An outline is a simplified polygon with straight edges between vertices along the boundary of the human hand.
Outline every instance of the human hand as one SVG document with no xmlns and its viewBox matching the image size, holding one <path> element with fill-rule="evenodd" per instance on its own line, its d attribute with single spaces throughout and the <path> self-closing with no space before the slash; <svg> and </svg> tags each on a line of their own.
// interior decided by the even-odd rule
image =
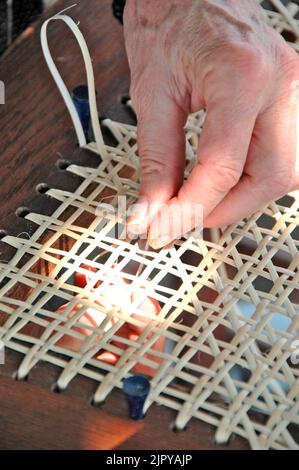
<svg viewBox="0 0 299 470">
<path fill-rule="evenodd" d="M 261 9 L 254 0 L 170 0 L 166 2 L 141 0 L 127 0 L 124 18 L 125 39 L 131 72 L 131 94 L 138 120 L 138 147 L 141 160 L 141 195 L 137 209 L 128 220 L 129 230 L 138 234 L 147 232 L 150 244 L 157 249 L 183 234 L 177 224 L 162 222 L 187 218 L 183 206 L 190 204 L 203 206 L 204 226 L 211 227 L 227 225 L 253 213 L 268 203 L 299 187 L 298 166 L 296 170 L 296 129 L 297 107 L 293 99 L 295 82 L 299 79 L 299 58 L 278 33 L 267 26 Z M 183 181 L 185 158 L 185 137 L 183 129 L 188 114 L 206 108 L 207 114 L 198 149 L 198 163 L 187 181 Z M 184 227 L 191 225 L 183 220 Z"/>
</svg>

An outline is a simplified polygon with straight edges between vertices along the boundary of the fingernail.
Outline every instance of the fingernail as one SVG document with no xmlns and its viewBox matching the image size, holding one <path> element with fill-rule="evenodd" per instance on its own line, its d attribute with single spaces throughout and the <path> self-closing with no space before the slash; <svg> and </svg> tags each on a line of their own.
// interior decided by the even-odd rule
<svg viewBox="0 0 299 470">
<path fill-rule="evenodd" d="M 158 249 L 165 248 L 166 248 L 172 244 L 173 240 L 172 240 L 168 238 L 160 238 L 158 239 L 150 240 L 148 241 L 150 246 L 151 247 L 156 250 Z"/>
<path fill-rule="evenodd" d="M 127 232 L 128 237 L 134 238 L 133 239 L 142 235 L 144 231 L 142 227 L 140 225 L 132 224 L 126 224 L 128 225 Z"/>
<path fill-rule="evenodd" d="M 146 221 L 146 217 L 148 208 L 148 202 L 147 198 L 143 197 L 141 197 L 136 203 L 132 204 L 128 210 L 129 214 L 126 221 L 127 225 L 138 225 L 142 224 Z"/>
</svg>

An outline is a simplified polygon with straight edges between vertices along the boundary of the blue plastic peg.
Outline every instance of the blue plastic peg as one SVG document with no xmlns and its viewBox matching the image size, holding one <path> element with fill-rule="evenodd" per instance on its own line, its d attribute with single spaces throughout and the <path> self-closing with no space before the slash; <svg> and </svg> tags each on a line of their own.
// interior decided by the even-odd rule
<svg viewBox="0 0 299 470">
<path fill-rule="evenodd" d="M 123 385 L 123 390 L 127 400 L 129 412 L 131 419 L 138 420 L 142 419 L 144 415 L 143 412 L 144 404 L 150 390 L 150 383 L 148 379 L 142 376 L 134 375 L 124 380 Z"/>
</svg>

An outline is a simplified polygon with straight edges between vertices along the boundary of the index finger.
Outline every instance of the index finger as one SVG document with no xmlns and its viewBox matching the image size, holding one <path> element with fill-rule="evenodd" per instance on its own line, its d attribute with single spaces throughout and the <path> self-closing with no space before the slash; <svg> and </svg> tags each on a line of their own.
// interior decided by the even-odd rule
<svg viewBox="0 0 299 470">
<path fill-rule="evenodd" d="M 213 103 L 208 109 L 206 121 L 200 139 L 198 151 L 198 163 L 179 191 L 178 195 L 161 208 L 160 212 L 151 223 L 149 234 L 149 242 L 153 248 L 160 248 L 176 238 L 185 235 L 184 229 L 188 226 L 188 231 L 196 227 L 196 217 L 194 211 L 198 205 L 202 206 L 204 221 L 208 216 L 238 182 L 242 175 L 248 152 L 257 115 L 253 107 L 242 113 L 235 110 L 233 104 L 223 104 L 219 106 Z"/>
</svg>

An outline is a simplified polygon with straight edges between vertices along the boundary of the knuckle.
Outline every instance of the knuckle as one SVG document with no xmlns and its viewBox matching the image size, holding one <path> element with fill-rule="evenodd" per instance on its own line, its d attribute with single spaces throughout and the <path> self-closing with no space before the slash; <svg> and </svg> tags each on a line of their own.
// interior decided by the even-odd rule
<svg viewBox="0 0 299 470">
<path fill-rule="evenodd" d="M 237 185 L 241 177 L 242 173 L 242 169 L 240 165 L 236 163 L 226 164 L 218 163 L 212 167 L 209 171 L 208 175 L 214 186 L 218 191 L 222 192 L 226 192 L 230 190 Z"/>
<path fill-rule="evenodd" d="M 270 58 L 257 49 L 252 49 L 251 51 L 247 52 L 247 56 L 246 60 L 247 66 L 250 72 L 253 72 L 256 79 L 262 81 L 263 83 L 269 79 L 271 74 L 273 70 L 273 64 L 271 64 Z"/>
<path fill-rule="evenodd" d="M 295 49 L 288 44 L 283 38 L 281 42 L 277 44 L 276 52 L 277 60 L 284 63 L 285 61 L 288 62 L 296 64 L 299 61 L 298 54 Z"/>
<path fill-rule="evenodd" d="M 142 125 L 139 129 L 138 134 L 138 152 L 140 156 L 140 167 L 143 174 L 148 173 L 161 172 L 165 171 L 165 167 L 167 166 L 167 159 L 160 143 L 157 139 L 151 137 L 155 136 L 154 130 L 155 129 L 151 130 L 148 124 L 146 127 L 146 132 L 142 132 Z"/>
<path fill-rule="evenodd" d="M 138 59 L 136 59 L 133 64 L 130 65 L 131 80 L 130 91 L 132 93 L 136 95 L 142 97 L 145 86 L 145 84 L 147 85 L 151 83 L 150 75 L 149 74 L 148 67 L 142 62 Z"/>
<path fill-rule="evenodd" d="M 294 177 L 293 170 L 284 169 L 276 172 L 267 178 L 263 182 L 263 187 L 266 193 L 274 198 L 278 198 L 283 196 L 287 194 L 291 191 L 293 187 Z"/>
<path fill-rule="evenodd" d="M 133 101 L 134 102 L 138 102 L 142 96 L 140 82 L 139 80 L 135 79 L 132 77 L 131 81 L 130 90 L 130 95 Z"/>
<path fill-rule="evenodd" d="M 161 157 L 160 153 L 157 153 L 157 149 L 146 147 L 141 148 L 141 156 L 142 156 L 140 164 L 141 168 L 141 173 L 143 177 L 149 177 L 157 175 L 163 175 L 165 172 L 165 163 Z"/>
<path fill-rule="evenodd" d="M 288 82 L 292 82 L 298 80 L 299 80 L 299 58 L 297 54 L 292 50 L 285 52 L 282 68 L 281 66 L 281 72 L 282 74 Z"/>
<path fill-rule="evenodd" d="M 129 95 L 130 93 L 130 95 L 133 100 L 136 100 L 138 96 L 138 92 L 137 87 L 134 82 L 133 79 L 130 86 Z"/>
<path fill-rule="evenodd" d="M 243 43 L 237 43 L 231 45 L 232 51 L 232 56 L 238 65 L 240 69 L 246 72 L 244 76 L 247 82 L 251 81 L 252 85 L 257 84 L 264 85 L 270 78 L 273 67 L 272 66 L 270 57 L 266 53 L 256 46 Z"/>
<path fill-rule="evenodd" d="M 134 83 L 132 82 L 130 89 L 130 94 L 132 101 L 139 123 L 143 120 L 148 116 L 151 105 L 152 100 L 152 96 L 146 88 L 146 86 L 143 88 L 140 81 L 134 81 Z M 143 93 L 142 92 L 143 89 Z"/>
</svg>

